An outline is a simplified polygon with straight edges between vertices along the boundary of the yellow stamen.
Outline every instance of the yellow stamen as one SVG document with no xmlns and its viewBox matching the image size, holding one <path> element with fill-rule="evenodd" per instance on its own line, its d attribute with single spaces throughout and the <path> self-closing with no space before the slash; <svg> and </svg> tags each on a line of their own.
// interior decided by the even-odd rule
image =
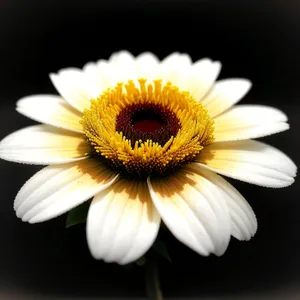
<svg viewBox="0 0 300 300">
<path fill-rule="evenodd" d="M 110 164 L 119 169 L 138 175 L 148 175 L 154 173 L 163 174 L 177 168 L 183 164 L 192 161 L 195 156 L 202 150 L 205 145 L 210 144 L 213 140 L 213 121 L 209 116 L 206 109 L 187 92 L 180 91 L 178 87 L 174 86 L 170 83 L 163 85 L 161 80 L 156 80 L 147 84 L 145 79 L 139 79 L 137 83 L 129 80 L 127 84 L 122 83 L 118 83 L 114 89 L 107 89 L 97 100 L 92 100 L 90 109 L 84 111 L 83 117 L 81 122 L 83 126 L 85 134 L 89 142 L 94 148 L 95 152 L 107 159 Z M 158 143 L 151 140 L 141 141 L 143 140 L 135 141 L 134 145 L 122 132 L 116 132 L 116 121 L 117 117 L 122 110 L 129 105 L 139 104 L 148 103 L 160 105 L 167 108 L 176 114 L 181 126 L 176 136 L 172 136 L 163 146 Z"/>
</svg>

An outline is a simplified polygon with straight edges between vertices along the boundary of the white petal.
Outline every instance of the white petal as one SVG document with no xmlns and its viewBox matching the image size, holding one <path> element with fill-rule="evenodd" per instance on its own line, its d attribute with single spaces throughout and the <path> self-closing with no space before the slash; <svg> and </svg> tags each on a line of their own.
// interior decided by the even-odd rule
<svg viewBox="0 0 300 300">
<path fill-rule="evenodd" d="M 152 203 L 146 183 L 143 181 L 120 179 L 119 181 L 106 190 L 96 195 L 91 204 L 88 215 L 87 222 L 87 239 L 90 250 L 94 258 L 98 259 L 102 259 L 107 262 L 116 262 L 120 264 L 126 264 L 134 261 L 143 255 L 152 245 L 157 235 L 160 224 L 160 218 L 155 208 Z"/>
<path fill-rule="evenodd" d="M 252 238 L 255 234 L 257 230 L 257 222 L 256 217 L 251 207 L 245 199 L 233 186 L 220 176 L 211 171 L 205 169 L 198 164 L 193 163 L 189 165 L 190 169 L 195 171 L 199 173 L 208 180 L 212 182 L 220 188 L 224 193 L 223 198 L 226 202 L 229 212 L 231 220 L 231 234 L 236 238 L 240 240 L 248 240 Z"/>
<path fill-rule="evenodd" d="M 251 81 L 244 79 L 227 79 L 218 81 L 217 81 L 209 93 L 205 96 L 201 102 L 202 105 L 208 110 L 210 117 L 215 117 L 223 112 L 235 104 L 246 95 L 246 93 L 250 90 L 251 86 Z"/>
<path fill-rule="evenodd" d="M 149 81 L 153 80 L 158 79 L 159 75 L 158 76 L 159 68 L 159 61 L 157 57 L 151 53 L 147 52 L 145 52 L 136 57 L 136 62 L 137 74 L 137 78 L 144 78 L 148 80 Z"/>
<path fill-rule="evenodd" d="M 229 141 L 236 140 L 257 138 L 288 130 L 290 126 L 286 122 L 288 117 L 278 109 L 266 106 L 258 105 L 237 105 L 216 118 L 214 123 L 215 129 L 214 133 L 215 141 Z"/>
<path fill-rule="evenodd" d="M 128 62 L 132 63 L 134 62 L 134 58 L 132 54 L 129 51 L 125 50 L 120 50 L 122 51 L 115 52 L 111 55 L 108 61 L 113 64 L 123 64 L 124 62 Z"/>
<path fill-rule="evenodd" d="M 15 200 L 14 207 L 18 217 L 22 218 L 23 221 L 27 221 L 31 223 L 42 222 L 60 215 L 75 207 L 94 196 L 94 195 L 110 186 L 116 179 L 118 175 L 104 167 L 104 165 L 97 160 L 92 159 L 88 159 L 83 161 L 61 165 L 49 166 L 41 170 L 25 183 L 17 195 Z"/>
<path fill-rule="evenodd" d="M 87 158 L 87 154 L 91 153 L 91 148 L 82 135 L 71 131 L 60 129 L 47 125 L 34 125 L 14 132 L 3 139 L 0 143 L 0 158 L 10 161 L 23 163 L 43 165 L 59 163 L 66 163 Z"/>
<path fill-rule="evenodd" d="M 102 92 L 101 85 L 96 83 L 98 79 L 88 76 L 78 69 L 72 68 L 67 69 L 63 69 L 57 74 L 50 74 L 50 78 L 53 84 L 62 97 L 72 106 L 81 112 L 90 107 L 90 99 L 96 99 Z"/>
<path fill-rule="evenodd" d="M 148 179 L 148 183 L 151 197 L 163 221 L 176 238 L 195 251 L 204 256 L 214 252 L 217 255 L 222 255 L 225 251 L 229 242 L 231 232 L 229 212 L 224 197 L 224 192 L 216 185 L 213 182 L 206 179 L 199 170 L 191 169 L 187 167 L 166 178 L 152 178 Z"/>
<path fill-rule="evenodd" d="M 82 71 L 85 77 L 86 76 L 87 77 L 90 84 L 96 87 L 96 93 L 98 93 L 97 96 L 99 96 L 101 92 L 105 90 L 110 87 L 110 82 L 108 77 L 107 79 L 107 74 L 102 72 L 99 68 L 96 62 L 90 62 L 86 64 L 85 64 Z M 105 63 L 107 63 L 106 60 Z"/>
<path fill-rule="evenodd" d="M 107 88 L 111 88 L 115 86 L 117 83 L 121 81 L 121 77 L 119 75 L 116 71 L 115 67 L 110 63 L 106 61 L 101 59 L 102 60 L 97 61 L 97 65 L 98 71 L 100 75 L 101 79 L 101 84 Z"/>
<path fill-rule="evenodd" d="M 16 110 L 20 113 L 36 121 L 55 126 L 61 128 L 71 130 L 77 132 L 82 132 L 82 125 L 80 124 L 81 116 L 77 111 L 72 108 L 69 104 L 60 97 L 53 95 L 34 95 L 32 96 L 28 96 L 21 99 L 17 102 L 17 106 Z"/>
<path fill-rule="evenodd" d="M 196 161 L 200 163 L 204 166 L 223 175 L 258 185 L 277 188 L 288 186 L 294 182 L 294 178 L 296 175 L 297 168 L 290 158 L 280 151 L 278 149 L 257 141 L 245 140 L 246 141 L 226 142 L 215 143 L 205 147 L 196 158 Z"/>
<path fill-rule="evenodd" d="M 189 75 L 188 73 L 186 83 L 185 89 L 191 93 L 197 101 L 201 101 L 204 95 L 206 95 L 213 85 L 219 74 L 221 69 L 221 65 L 220 62 L 213 62 L 209 59 L 202 59 L 196 62 L 195 62 L 191 69 Z"/>
<path fill-rule="evenodd" d="M 189 55 L 185 53 L 173 52 L 164 58 L 161 62 L 162 65 L 173 67 L 177 67 L 175 66 L 179 64 L 182 65 L 191 65 L 192 63 L 192 61 Z"/>
<path fill-rule="evenodd" d="M 111 88 L 115 87 L 117 83 L 121 82 L 126 83 L 130 80 L 132 80 L 137 84 L 137 78 L 141 76 L 138 75 L 137 61 L 132 55 L 132 54 L 127 51 L 120 51 L 112 54 L 108 61 L 101 59 L 95 64 L 89 62 L 88 66 L 91 72 L 93 65 L 93 73 L 98 75 L 96 76 L 100 76 L 98 82 L 98 87 L 100 84 L 102 92 L 108 88 Z M 96 65 L 96 70 L 94 67 Z"/>
<path fill-rule="evenodd" d="M 158 74 L 159 78 L 157 79 L 161 78 L 162 79 L 164 83 L 169 82 L 170 82 L 175 85 L 180 87 L 181 89 L 185 90 L 185 88 L 183 78 L 186 80 L 183 75 L 190 71 L 192 66 L 192 62 L 190 56 L 186 54 L 177 53 L 173 53 L 169 55 L 166 58 L 161 61 L 160 70 Z"/>
<path fill-rule="evenodd" d="M 136 62 L 133 56 L 130 52 L 126 51 L 122 51 L 114 53 L 110 57 L 109 61 L 114 69 L 118 77 L 118 81 L 122 82 L 126 82 L 129 80 L 136 80 L 137 78 Z"/>
<path fill-rule="evenodd" d="M 161 62 L 160 71 L 156 73 L 159 73 L 165 83 L 169 81 L 173 84 L 177 86 L 182 90 L 190 92 L 196 100 L 200 101 L 201 99 L 208 91 L 213 85 L 219 73 L 222 65 L 218 62 L 213 62 L 209 59 L 205 58 L 198 61 L 193 64 L 190 57 L 186 54 L 176 53 L 172 53 Z"/>
</svg>

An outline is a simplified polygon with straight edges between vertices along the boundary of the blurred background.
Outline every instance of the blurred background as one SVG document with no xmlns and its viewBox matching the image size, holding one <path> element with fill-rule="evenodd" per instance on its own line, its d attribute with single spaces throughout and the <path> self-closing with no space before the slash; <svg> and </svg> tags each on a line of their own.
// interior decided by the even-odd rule
<svg viewBox="0 0 300 300">
<path fill-rule="evenodd" d="M 127 49 L 136 55 L 144 51 L 153 51 L 160 59 L 174 51 L 186 52 L 195 60 L 206 57 L 221 61 L 223 66 L 220 78 L 245 77 L 253 81 L 253 87 L 242 103 L 258 103 L 277 107 L 288 114 L 292 130 L 262 140 L 285 151 L 299 166 L 300 84 L 300 1 L 226 1 L 191 0 L 129 1 L 123 0 L 75 1 L 0 0 L 0 139 L 15 130 L 35 123 L 15 112 L 15 102 L 21 97 L 32 94 L 57 93 L 48 78 L 48 74 L 68 66 L 81 67 L 87 62 L 109 57 L 112 52 Z M 202 258 L 165 233 L 164 237 L 173 263 L 162 260 L 160 266 L 162 288 L 166 298 L 231 299 L 300 299 L 300 221 L 299 182 L 285 189 L 267 189 L 231 180 L 252 206 L 257 215 L 259 226 L 257 235 L 249 242 L 239 242 L 232 240 L 225 256 Z M 92 259 L 87 248 L 84 224 L 65 229 L 65 216 L 38 225 L 29 225 L 17 219 L 13 210 L 13 199 L 24 182 L 40 168 L 0 161 L 1 202 L 0 209 L 0 299 L 88 299 L 141 298 L 145 296 L 143 269 L 138 267 L 128 270 L 114 264 L 106 264 Z"/>
</svg>

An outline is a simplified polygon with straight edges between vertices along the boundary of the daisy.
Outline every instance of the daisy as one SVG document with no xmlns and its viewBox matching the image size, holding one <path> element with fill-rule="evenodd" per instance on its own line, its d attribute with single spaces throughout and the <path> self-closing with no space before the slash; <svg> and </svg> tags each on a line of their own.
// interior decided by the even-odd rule
<svg viewBox="0 0 300 300">
<path fill-rule="evenodd" d="M 231 236 L 239 240 L 249 240 L 258 229 L 255 215 L 249 204 L 237 190 L 216 173 L 262 186 L 277 188 L 288 186 L 294 182 L 297 167 L 285 154 L 270 146 L 252 139 L 284 131 L 289 128 L 286 115 L 275 108 L 257 105 L 235 105 L 250 90 L 251 82 L 245 79 L 228 79 L 216 81 L 222 65 L 205 58 L 193 63 L 187 54 L 173 53 L 161 61 L 152 53 L 143 53 L 134 58 L 129 52 L 123 51 L 112 55 L 109 59 L 87 64 L 81 69 L 67 68 L 49 76 L 60 95 L 36 95 L 23 98 L 17 102 L 17 112 L 44 124 L 31 126 L 17 131 L 4 138 L 0 144 L 0 157 L 5 160 L 27 164 L 48 165 L 28 180 L 17 194 L 14 205 L 17 216 L 28 223 L 42 222 L 61 215 L 93 197 L 87 217 L 86 230 L 88 246 L 94 258 L 124 264 L 134 261 L 143 255 L 155 241 L 162 220 L 177 239 L 201 255 L 206 256 L 212 253 L 219 256 L 225 252 Z"/>
</svg>

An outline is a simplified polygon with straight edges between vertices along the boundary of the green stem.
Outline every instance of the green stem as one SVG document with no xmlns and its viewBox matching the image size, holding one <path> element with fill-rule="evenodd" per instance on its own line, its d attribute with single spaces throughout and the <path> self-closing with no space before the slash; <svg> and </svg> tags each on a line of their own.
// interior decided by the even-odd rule
<svg viewBox="0 0 300 300">
<path fill-rule="evenodd" d="M 147 295 L 149 300 L 163 300 L 163 296 L 160 288 L 159 275 L 158 268 L 158 264 L 156 255 L 151 255 L 148 259 L 145 265 L 146 279 L 146 287 Z"/>
</svg>

